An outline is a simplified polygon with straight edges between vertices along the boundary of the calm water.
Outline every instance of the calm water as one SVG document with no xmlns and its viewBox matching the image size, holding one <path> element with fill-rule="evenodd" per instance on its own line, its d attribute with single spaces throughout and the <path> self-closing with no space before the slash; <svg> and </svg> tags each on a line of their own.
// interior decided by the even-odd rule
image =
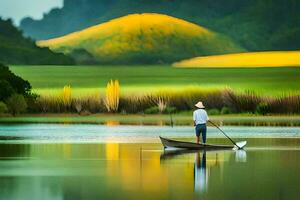
<svg viewBox="0 0 300 200">
<path fill-rule="evenodd" d="M 0 125 L 0 196 L 1 200 L 28 200 L 95 199 L 228 199 L 299 199 L 300 191 L 300 128 L 260 127 L 224 127 L 225 131 L 237 140 L 247 138 L 248 144 L 245 151 L 170 151 L 164 151 L 156 136 L 161 135 L 189 140 L 193 135 L 193 129 L 189 127 L 152 127 L 124 126 L 112 127 L 92 125 Z M 210 128 L 208 142 L 213 143 L 228 143 L 216 130 Z"/>
</svg>

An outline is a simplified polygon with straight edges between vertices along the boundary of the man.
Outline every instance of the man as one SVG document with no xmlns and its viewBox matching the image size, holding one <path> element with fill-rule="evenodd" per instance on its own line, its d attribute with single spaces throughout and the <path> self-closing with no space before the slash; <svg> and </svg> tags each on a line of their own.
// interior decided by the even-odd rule
<svg viewBox="0 0 300 200">
<path fill-rule="evenodd" d="M 197 109 L 193 113 L 193 117 L 196 134 L 197 139 L 197 143 L 199 143 L 199 139 L 201 132 L 202 134 L 202 142 L 205 143 L 206 143 L 206 135 L 207 129 L 206 124 L 209 119 L 209 118 L 206 111 L 205 112 L 205 108 L 202 102 L 199 102 L 196 104 L 195 105 Z"/>
</svg>

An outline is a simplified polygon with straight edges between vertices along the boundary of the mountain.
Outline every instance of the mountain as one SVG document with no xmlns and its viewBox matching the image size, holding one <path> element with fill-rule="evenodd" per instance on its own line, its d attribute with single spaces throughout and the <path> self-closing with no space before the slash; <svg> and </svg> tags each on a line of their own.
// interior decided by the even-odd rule
<svg viewBox="0 0 300 200">
<path fill-rule="evenodd" d="M 235 40 L 242 46 L 251 51 L 274 50 L 296 50 L 300 48 L 300 0 L 199 0 L 64 0 L 64 4 L 63 8 L 56 8 L 45 14 L 42 20 L 34 20 L 30 18 L 25 18 L 21 23 L 21 28 L 27 36 L 37 39 L 48 39 L 57 37 L 95 25 L 115 18 L 134 13 L 143 13 L 148 12 L 165 14 L 186 20 L 208 28 L 217 32 L 227 35 Z"/>
<path fill-rule="evenodd" d="M 74 60 L 71 58 L 64 55 L 64 54 L 52 52 L 49 48 L 43 48 L 36 46 L 35 42 L 28 38 L 24 38 L 21 31 L 14 27 L 11 20 L 2 20 L 0 17 L 0 62 L 8 64 L 74 64 Z"/>
<path fill-rule="evenodd" d="M 152 13 L 147 13 L 143 14 L 133 14 L 112 20 L 108 22 L 98 25 L 58 38 L 38 42 L 38 46 L 45 46 L 56 52 L 61 52 L 72 56 L 76 59 L 81 52 L 85 53 L 86 57 L 80 57 L 78 62 L 86 63 L 117 64 L 148 64 L 171 63 L 182 59 L 205 55 L 220 54 L 236 52 L 243 52 L 244 50 L 233 42 L 229 38 L 192 23 L 176 18 L 165 15 Z"/>
</svg>

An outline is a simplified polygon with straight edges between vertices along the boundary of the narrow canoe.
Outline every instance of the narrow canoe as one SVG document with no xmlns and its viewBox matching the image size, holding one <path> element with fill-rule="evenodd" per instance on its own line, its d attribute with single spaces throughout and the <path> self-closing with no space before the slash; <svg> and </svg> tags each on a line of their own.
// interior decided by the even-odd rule
<svg viewBox="0 0 300 200">
<path fill-rule="evenodd" d="M 227 149 L 233 149 L 236 147 L 233 145 L 224 145 L 206 144 L 201 143 L 199 144 L 191 142 L 178 141 L 165 138 L 161 137 L 160 138 L 160 139 L 165 149 L 166 148 L 178 148 L 183 149 L 200 150 L 210 150 Z"/>
</svg>

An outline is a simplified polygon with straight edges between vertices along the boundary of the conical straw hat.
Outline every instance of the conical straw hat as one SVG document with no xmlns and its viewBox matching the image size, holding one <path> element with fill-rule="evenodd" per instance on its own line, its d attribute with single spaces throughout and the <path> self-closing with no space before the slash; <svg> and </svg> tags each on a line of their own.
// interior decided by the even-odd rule
<svg viewBox="0 0 300 200">
<path fill-rule="evenodd" d="M 196 104 L 195 105 L 196 107 L 202 109 L 200 108 L 205 108 L 205 107 L 201 101 Z"/>
</svg>

